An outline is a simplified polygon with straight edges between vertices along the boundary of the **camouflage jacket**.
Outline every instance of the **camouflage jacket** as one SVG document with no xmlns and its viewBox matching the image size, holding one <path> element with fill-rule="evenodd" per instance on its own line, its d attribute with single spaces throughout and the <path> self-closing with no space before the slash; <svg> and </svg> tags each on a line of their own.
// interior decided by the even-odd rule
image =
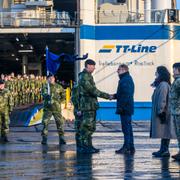
<svg viewBox="0 0 180 180">
<path fill-rule="evenodd" d="M 0 110 L 1 112 L 4 111 L 8 110 L 9 97 L 10 95 L 9 91 L 6 89 L 2 89 L 4 90 L 0 90 Z"/>
<path fill-rule="evenodd" d="M 79 110 L 84 111 L 94 111 L 98 109 L 99 107 L 98 100 L 97 102 L 97 97 L 106 98 L 104 99 L 109 99 L 109 94 L 108 94 L 97 89 L 92 75 L 84 69 L 79 75 L 79 81 L 78 81 L 80 97 L 80 105 Z"/>
<path fill-rule="evenodd" d="M 56 105 L 58 106 L 65 100 L 66 94 L 65 96 L 65 91 L 62 87 L 62 86 L 56 83 L 54 84 L 50 84 L 50 95 L 48 95 L 48 89 L 47 85 L 42 89 L 42 93 L 44 101 L 44 105 L 45 107 L 51 104 L 51 105 L 56 106 Z"/>
<path fill-rule="evenodd" d="M 170 94 L 170 104 L 171 114 L 174 115 L 180 115 L 180 76 L 179 76 L 176 78 L 175 79 L 171 87 Z"/>
<path fill-rule="evenodd" d="M 72 90 L 71 99 L 72 102 L 74 106 L 74 110 L 75 112 L 79 110 L 80 104 L 80 102 L 79 89 L 78 85 L 74 85 Z"/>
</svg>

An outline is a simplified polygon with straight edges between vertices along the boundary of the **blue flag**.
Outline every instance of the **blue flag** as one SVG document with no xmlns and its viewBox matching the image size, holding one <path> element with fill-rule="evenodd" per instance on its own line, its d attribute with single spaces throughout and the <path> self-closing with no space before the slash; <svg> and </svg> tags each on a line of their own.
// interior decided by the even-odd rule
<svg viewBox="0 0 180 180">
<path fill-rule="evenodd" d="M 59 58 L 61 57 L 53 53 L 49 52 L 48 48 L 46 48 L 46 61 L 47 71 L 48 71 L 53 75 L 56 73 L 60 66 L 60 61 Z"/>
<path fill-rule="evenodd" d="M 68 54 L 63 53 L 59 55 L 53 54 L 55 53 L 50 52 L 48 48 L 46 48 L 46 63 L 47 71 L 53 75 L 56 74 L 56 73 L 58 70 L 60 66 L 62 60 L 63 60 L 67 62 L 71 62 L 73 63 L 78 60 L 85 60 L 88 56 L 88 54 L 84 55 L 82 56 L 84 57 L 78 57 L 78 55 L 73 56 Z"/>
</svg>

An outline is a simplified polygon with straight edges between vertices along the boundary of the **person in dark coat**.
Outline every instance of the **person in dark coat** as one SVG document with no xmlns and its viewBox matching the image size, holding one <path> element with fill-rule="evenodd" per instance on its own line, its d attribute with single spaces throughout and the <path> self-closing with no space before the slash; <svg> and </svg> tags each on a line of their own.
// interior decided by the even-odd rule
<svg viewBox="0 0 180 180">
<path fill-rule="evenodd" d="M 119 114 L 121 119 L 122 131 L 124 135 L 124 145 L 120 149 L 115 151 L 116 153 L 121 154 L 133 154 L 135 151 L 134 144 L 133 131 L 131 121 L 132 123 L 132 116 L 134 112 L 134 83 L 132 78 L 129 73 L 129 69 L 127 65 L 123 64 L 121 65 L 120 65 L 117 71 L 118 75 L 120 79 L 118 85 L 117 91 L 115 95 L 114 93 L 114 98 L 118 100 L 117 101 L 116 114 Z"/>
<path fill-rule="evenodd" d="M 170 139 L 175 137 L 172 120 L 171 119 L 170 113 L 169 102 L 170 82 L 170 74 L 166 67 L 162 66 L 158 66 L 155 73 L 156 77 L 155 81 L 154 81 L 151 86 L 155 88 L 152 97 L 152 103 L 151 120 L 150 137 L 153 138 L 159 138 L 161 139 L 161 143 L 160 148 L 157 152 L 153 152 L 152 155 L 156 157 L 170 157 L 169 148 Z"/>
</svg>

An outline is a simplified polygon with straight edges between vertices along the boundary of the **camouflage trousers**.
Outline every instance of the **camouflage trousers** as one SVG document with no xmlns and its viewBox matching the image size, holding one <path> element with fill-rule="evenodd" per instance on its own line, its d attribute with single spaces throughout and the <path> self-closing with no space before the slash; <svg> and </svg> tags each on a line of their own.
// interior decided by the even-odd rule
<svg viewBox="0 0 180 180">
<path fill-rule="evenodd" d="M 8 134 L 9 130 L 9 114 L 8 110 L 7 110 L 2 111 L 4 112 L 0 111 L 0 133 L 1 137 L 4 136 L 6 136 Z"/>
<path fill-rule="evenodd" d="M 75 130 L 75 134 L 76 144 L 77 146 L 81 146 L 80 137 L 80 129 L 82 122 L 82 116 L 78 116 L 77 117 L 76 112 L 74 112 L 75 118 L 74 124 Z"/>
<path fill-rule="evenodd" d="M 174 124 L 177 138 L 179 150 L 180 152 L 180 115 L 173 115 Z"/>
<path fill-rule="evenodd" d="M 95 131 L 96 129 L 96 111 L 84 111 L 82 114 L 82 122 L 80 128 L 80 138 L 81 144 L 88 146 L 91 144 L 89 144 L 91 137 L 92 139 L 92 135 Z"/>
<path fill-rule="evenodd" d="M 48 107 L 44 108 L 42 121 L 43 127 L 42 134 L 40 135 L 45 136 L 49 135 L 48 134 L 48 125 L 52 116 L 54 117 L 56 123 L 58 134 L 59 136 L 63 136 L 64 134 L 64 117 L 62 117 L 61 113 L 61 109 L 59 105 L 59 107 L 55 106 L 57 107 L 49 106 L 51 107 L 46 108 Z"/>
</svg>

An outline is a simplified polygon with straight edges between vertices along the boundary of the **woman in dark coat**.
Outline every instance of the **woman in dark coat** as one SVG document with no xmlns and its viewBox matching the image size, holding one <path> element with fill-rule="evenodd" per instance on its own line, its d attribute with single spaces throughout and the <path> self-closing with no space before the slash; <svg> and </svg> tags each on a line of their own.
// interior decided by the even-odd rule
<svg viewBox="0 0 180 180">
<path fill-rule="evenodd" d="M 156 72 L 156 78 L 153 84 L 152 85 L 155 89 L 153 94 L 152 97 L 152 105 L 151 122 L 150 137 L 153 138 L 161 138 L 161 141 L 160 150 L 156 152 L 153 152 L 152 155 L 156 157 L 168 157 L 170 156 L 169 149 L 169 145 L 170 139 L 174 137 L 172 127 L 173 129 L 173 126 L 170 115 L 169 108 L 169 101 L 170 81 L 170 74 L 166 67 L 162 66 L 158 66 Z"/>
</svg>

